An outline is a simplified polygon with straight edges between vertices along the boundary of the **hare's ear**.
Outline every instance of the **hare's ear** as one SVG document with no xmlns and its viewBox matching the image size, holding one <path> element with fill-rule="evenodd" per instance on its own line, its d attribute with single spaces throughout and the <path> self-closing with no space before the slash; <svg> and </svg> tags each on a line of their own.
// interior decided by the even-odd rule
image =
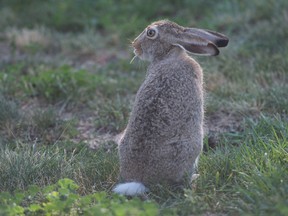
<svg viewBox="0 0 288 216">
<path fill-rule="evenodd" d="M 213 43 L 196 35 L 188 34 L 190 35 L 183 35 L 183 37 L 178 37 L 175 44 L 173 45 L 179 46 L 183 48 L 187 51 L 194 54 L 208 56 L 214 56 L 219 54 L 219 51 L 216 45 Z"/>
<path fill-rule="evenodd" d="M 185 28 L 184 32 L 190 34 L 196 35 L 213 43 L 218 47 L 223 47 L 227 46 L 227 45 L 229 41 L 228 37 L 220 33 L 208 30 L 201 29 L 195 28 Z"/>
<path fill-rule="evenodd" d="M 184 30 L 181 35 L 182 36 L 177 37 L 175 45 L 178 45 L 182 47 L 189 52 L 200 55 L 206 55 L 211 56 L 218 55 L 219 51 L 218 47 L 224 47 L 228 45 L 229 39 L 224 35 L 217 32 L 195 28 L 184 28 Z"/>
</svg>

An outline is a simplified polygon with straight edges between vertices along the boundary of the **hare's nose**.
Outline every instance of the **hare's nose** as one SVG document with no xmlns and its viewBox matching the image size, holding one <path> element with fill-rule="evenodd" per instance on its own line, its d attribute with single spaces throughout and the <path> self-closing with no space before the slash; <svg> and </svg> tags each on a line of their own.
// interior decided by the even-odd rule
<svg viewBox="0 0 288 216">
<path fill-rule="evenodd" d="M 132 43 L 133 48 L 134 47 L 139 46 L 140 43 L 139 38 L 138 38 L 134 39 L 134 41 Z"/>
</svg>

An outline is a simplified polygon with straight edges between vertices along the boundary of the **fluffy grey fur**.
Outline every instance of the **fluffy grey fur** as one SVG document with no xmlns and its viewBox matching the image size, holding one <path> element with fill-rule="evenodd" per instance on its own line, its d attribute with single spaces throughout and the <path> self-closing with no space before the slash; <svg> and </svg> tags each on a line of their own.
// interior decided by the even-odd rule
<svg viewBox="0 0 288 216">
<path fill-rule="evenodd" d="M 193 173 L 193 167 L 195 167 L 203 145 L 203 120 L 204 116 L 203 99 L 203 83 L 202 70 L 199 64 L 185 52 L 188 51 L 196 54 L 207 55 L 217 55 L 219 51 L 216 44 L 228 44 L 228 39 L 223 35 L 213 32 L 200 29 L 198 34 L 196 29 L 185 28 L 167 20 L 163 20 L 151 24 L 134 40 L 132 44 L 135 49 L 135 54 L 141 59 L 150 61 L 147 72 L 146 78 L 137 93 L 135 101 L 129 121 L 119 145 L 120 165 L 120 179 L 124 182 L 140 182 L 146 185 L 158 183 L 181 184 L 187 175 L 190 177 Z M 149 37 L 147 31 L 151 29 L 156 35 Z"/>
</svg>

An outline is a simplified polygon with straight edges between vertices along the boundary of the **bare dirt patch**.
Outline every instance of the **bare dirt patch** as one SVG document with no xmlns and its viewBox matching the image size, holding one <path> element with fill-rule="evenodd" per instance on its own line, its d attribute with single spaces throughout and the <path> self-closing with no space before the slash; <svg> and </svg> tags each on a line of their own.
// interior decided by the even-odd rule
<svg viewBox="0 0 288 216">
<path fill-rule="evenodd" d="M 215 133 L 234 132 L 241 131 L 243 130 L 243 126 L 244 120 L 242 115 L 237 112 L 231 112 L 224 110 L 219 110 L 207 116 L 206 117 L 206 129 L 208 133 Z"/>
<path fill-rule="evenodd" d="M 214 148 L 218 145 L 220 141 L 221 135 L 228 133 L 235 134 L 241 132 L 245 129 L 245 120 L 248 116 L 247 114 L 244 114 L 238 111 L 230 111 L 223 109 L 218 110 L 206 116 L 205 127 L 205 132 L 208 137 L 208 143 L 209 147 Z M 250 113 L 249 113 L 249 117 L 254 119 L 258 117 L 259 116 L 259 112 L 254 111 L 256 112 Z"/>
<path fill-rule="evenodd" d="M 81 119 L 77 125 L 78 135 L 73 141 L 77 142 L 81 141 L 87 144 L 89 148 L 96 150 L 100 148 L 101 147 L 107 148 L 112 147 L 113 143 L 114 144 L 116 145 L 115 140 L 115 135 L 109 134 L 111 133 L 100 134 L 98 133 L 96 128 L 95 126 L 95 122 L 94 117 L 88 117 L 90 118 Z"/>
</svg>

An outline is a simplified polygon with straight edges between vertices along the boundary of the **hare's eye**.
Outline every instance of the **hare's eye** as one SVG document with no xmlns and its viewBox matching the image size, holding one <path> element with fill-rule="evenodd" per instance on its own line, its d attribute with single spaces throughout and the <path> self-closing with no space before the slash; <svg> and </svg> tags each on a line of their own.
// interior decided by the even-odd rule
<svg viewBox="0 0 288 216">
<path fill-rule="evenodd" d="M 154 29 L 148 29 L 147 32 L 147 36 L 151 38 L 155 37 L 156 33 L 156 30 Z"/>
</svg>

